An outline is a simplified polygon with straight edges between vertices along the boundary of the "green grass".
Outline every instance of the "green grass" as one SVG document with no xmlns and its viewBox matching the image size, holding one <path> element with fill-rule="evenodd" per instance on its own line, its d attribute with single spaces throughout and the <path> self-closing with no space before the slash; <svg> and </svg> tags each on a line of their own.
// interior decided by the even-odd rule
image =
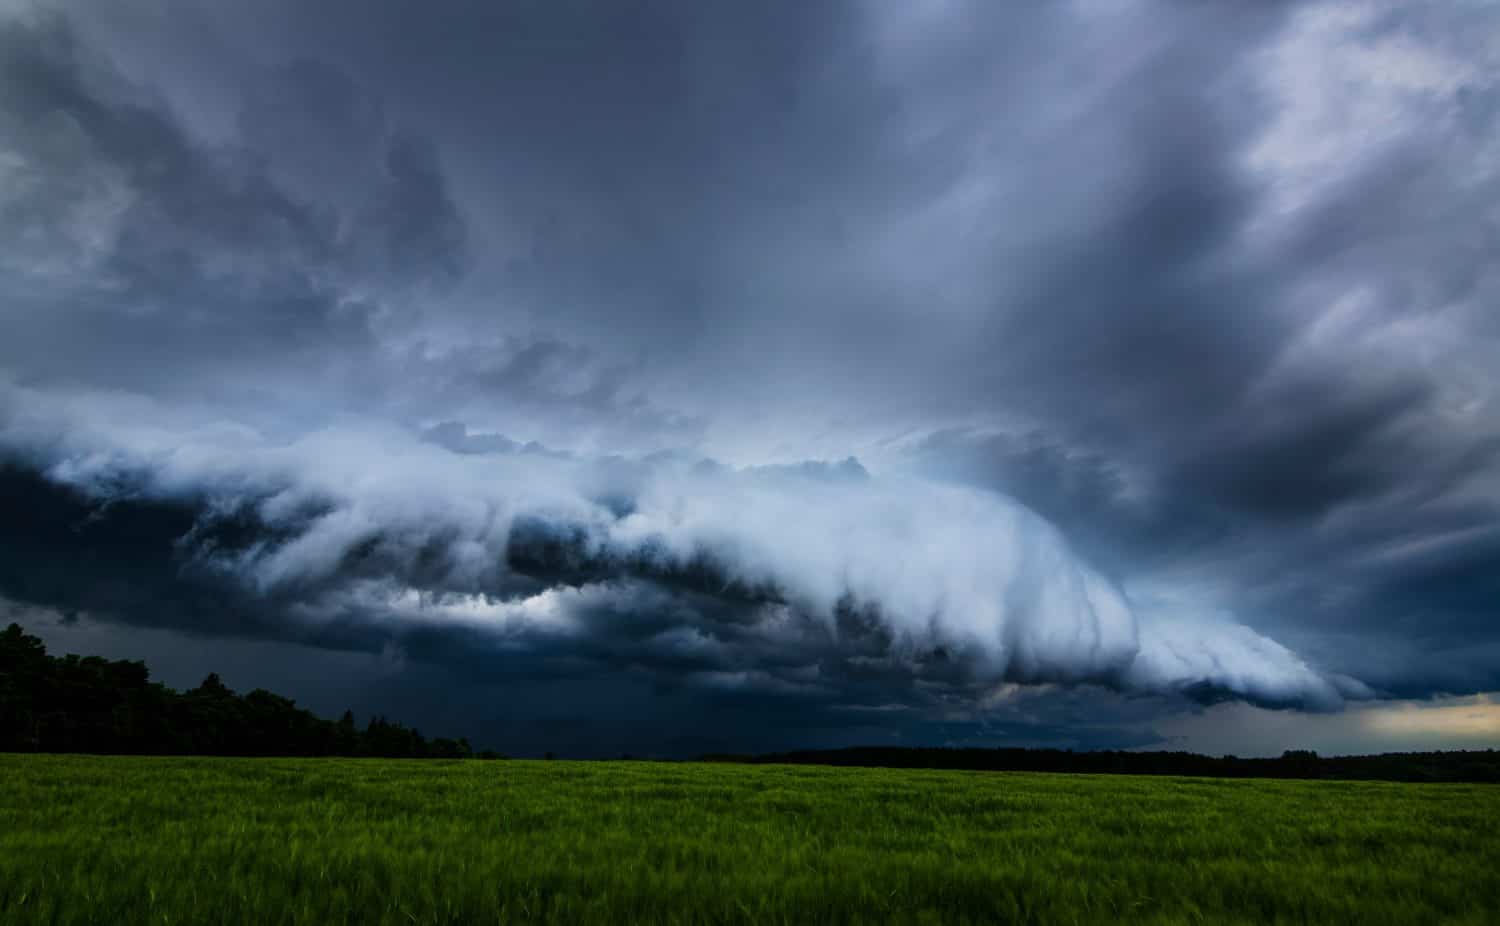
<svg viewBox="0 0 1500 926">
<path fill-rule="evenodd" d="M 536 920 L 560 922 L 1304 923 L 1500 923 L 1500 786 L 1265 781 L 633 763 L 181 759 L 0 756 L 0 923 L 475 923 Z"/>
</svg>

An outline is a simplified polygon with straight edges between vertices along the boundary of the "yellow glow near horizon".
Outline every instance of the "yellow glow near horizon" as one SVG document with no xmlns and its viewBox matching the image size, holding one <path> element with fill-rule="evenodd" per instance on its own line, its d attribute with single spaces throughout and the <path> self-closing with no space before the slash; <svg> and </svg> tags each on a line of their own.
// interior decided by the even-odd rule
<svg viewBox="0 0 1500 926">
<path fill-rule="evenodd" d="M 1372 707 L 1361 712 L 1360 725 L 1371 732 L 1396 735 L 1435 734 L 1457 738 L 1500 737 L 1500 707 L 1493 695 L 1484 694 L 1446 700 L 1429 706 L 1414 702 L 1404 702 L 1398 705 Z"/>
</svg>

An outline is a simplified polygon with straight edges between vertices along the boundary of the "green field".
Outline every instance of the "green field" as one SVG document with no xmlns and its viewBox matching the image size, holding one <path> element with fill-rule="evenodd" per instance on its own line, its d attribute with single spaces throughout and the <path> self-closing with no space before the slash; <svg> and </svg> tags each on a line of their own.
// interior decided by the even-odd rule
<svg viewBox="0 0 1500 926">
<path fill-rule="evenodd" d="M 532 920 L 559 922 L 1191 922 L 1500 923 L 1500 786 L 1290 782 L 610 762 L 94 758 L 0 755 L 0 923 L 473 923 Z"/>
</svg>

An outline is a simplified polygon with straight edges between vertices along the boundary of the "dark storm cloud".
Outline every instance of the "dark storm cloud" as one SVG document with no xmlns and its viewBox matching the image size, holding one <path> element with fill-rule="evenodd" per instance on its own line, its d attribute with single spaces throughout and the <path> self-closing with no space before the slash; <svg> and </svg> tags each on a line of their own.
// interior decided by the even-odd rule
<svg viewBox="0 0 1500 926">
<path fill-rule="evenodd" d="M 758 631 L 765 618 L 722 594 L 678 593 L 628 581 L 578 587 L 583 632 L 557 636 L 535 630 L 497 635 L 493 626 L 372 620 L 368 610 L 313 623 L 288 620 L 287 609 L 309 594 L 304 586 L 291 598 L 256 594 L 195 564 L 184 537 L 223 548 L 266 539 L 244 520 L 202 515 L 216 527 L 192 531 L 188 509 L 125 495 L 105 506 L 13 468 L 0 478 L 5 543 L 22 554 L 6 560 L 0 582 L 10 595 L 49 602 L 59 616 L 9 606 L 5 612 L 67 648 L 146 656 L 168 684 L 189 685 L 212 667 L 243 688 L 280 681 L 326 714 L 356 702 L 362 711 L 390 711 L 437 733 L 465 734 L 524 753 L 560 748 L 571 755 L 650 754 L 676 756 L 705 752 L 882 741 L 976 745 L 995 743 L 1109 747 L 1144 744 L 1155 739 L 1143 726 L 1151 708 L 1105 697 L 1110 709 L 1084 708 L 1068 693 L 1009 689 L 986 711 L 975 710 L 973 689 L 961 668 L 942 659 L 919 669 L 913 688 L 911 661 L 891 658 L 889 636 L 872 617 L 847 609 L 839 615 L 837 640 L 817 623 L 794 619 L 775 637 Z M 121 621 L 144 632 L 136 647 L 103 629 Z M 204 636 L 255 641 L 211 648 L 194 641 Z M 455 722 L 448 704 L 463 703 L 468 720 Z M 76 582 L 78 568 L 88 569 L 90 582 Z M 330 666 L 338 666 L 339 683 L 325 677 Z M 674 718 L 665 734 L 656 716 Z"/>
<path fill-rule="evenodd" d="M 1481 9 L 1428 7 L 1410 17 L 1372 7 L 1344 39 L 1360 54 L 1391 45 L 1390 73 L 1415 69 L 1416 92 L 1368 99 L 1391 138 L 1344 147 L 1290 210 L 1267 219 L 1266 208 L 1300 177 L 1245 170 L 1246 150 L 1269 132 L 1267 120 L 1227 108 L 1171 107 L 1198 129 L 1161 135 L 1138 207 L 1117 211 L 1098 242 L 1063 254 L 1017 337 L 1032 350 L 1005 384 L 1049 413 L 1036 431 L 946 430 L 906 444 L 911 463 L 926 472 L 997 488 L 1048 514 L 1098 560 L 1154 590 L 1188 581 L 1213 589 L 1197 605 L 1226 607 L 1321 662 L 1395 692 L 1484 690 L 1500 682 L 1493 660 L 1492 533 L 1496 526 L 1497 414 L 1492 371 L 1500 353 L 1494 329 L 1495 175 L 1471 126 L 1481 81 L 1493 82 L 1493 60 L 1469 40 L 1487 16 Z M 1415 35 L 1457 56 L 1446 62 L 1460 75 L 1426 74 L 1400 55 Z M 1326 95 L 1338 107 L 1359 87 L 1319 86 L 1309 72 L 1293 74 L 1293 104 Z M 1285 28 L 1294 36 L 1330 12 L 1308 5 Z M 1335 45 L 1313 50 L 1324 62 L 1354 52 Z"/>
<path fill-rule="evenodd" d="M 1321 674 L 1278 645 L 1232 623 L 1182 624 L 1138 619 L 1113 586 L 1076 557 L 1047 523 L 992 496 L 870 476 L 857 461 L 735 468 L 674 458 L 597 460 L 495 442 L 482 453 L 449 450 L 398 432 L 335 431 L 291 444 L 266 445 L 253 435 L 184 431 L 161 419 L 149 433 L 85 437 L 121 412 L 87 399 L 49 411 L 39 393 L 16 390 L 5 444 L 19 449 L 6 518 L 17 540 L 35 534 L 30 553 L 15 557 L 4 584 L 12 598 L 189 629 L 249 632 L 362 646 L 435 632 L 464 641 L 442 651 L 488 665 L 487 648 L 468 642 L 493 633 L 499 650 L 518 650 L 522 675 L 562 667 L 632 667 L 706 688 L 841 699 L 872 685 L 889 693 L 971 695 L 1001 681 L 1093 682 L 1122 690 L 1327 707 L 1366 693 L 1358 683 Z M 71 544 L 92 552 L 97 580 L 75 588 L 66 581 L 61 552 Z"/>
<path fill-rule="evenodd" d="M 168 10 L 129 3 L 7 14 L 0 37 L 0 276 L 5 447 L 17 500 L 53 497 L 67 532 L 39 514 L 0 594 L 141 623 L 370 651 L 396 645 L 421 662 L 587 690 L 616 675 L 719 699 L 818 705 L 815 714 L 894 703 L 924 724 L 1001 682 L 1094 683 L 1114 690 L 1328 707 L 1369 690 L 1406 695 L 1500 688 L 1495 582 L 1500 460 L 1497 171 L 1494 13 L 1477 4 L 952 3 L 938 3 L 286 4 Z M 1015 509 L 982 495 L 950 496 L 912 474 L 1014 497 L 1062 532 L 1000 527 Z M 1130 633 L 1111 636 L 1077 589 L 1096 580 L 1130 614 Z M 89 551 L 93 582 L 69 581 L 71 546 Z M 966 649 L 944 634 L 992 620 Z M 1135 738 L 1148 719 L 1113 716 Z"/>
<path fill-rule="evenodd" d="M 61 355 L 77 364 L 70 374 L 90 381 L 150 388 L 173 376 L 201 382 L 209 370 L 240 367 L 249 357 L 271 365 L 365 345 L 374 305 L 350 292 L 367 263 L 396 278 L 442 271 L 434 257 L 451 258 L 462 243 L 461 229 L 428 148 L 400 135 L 375 140 L 385 169 L 362 212 L 341 216 L 290 196 L 273 181 L 256 151 L 213 146 L 195 141 L 159 101 L 122 81 L 60 18 L 46 17 L 34 23 L 8 22 L 0 36 L 0 111 L 9 152 L 20 164 L 4 209 L 16 281 L 26 281 L 29 260 L 65 262 L 36 276 L 55 285 L 12 288 L 10 314 L 28 313 L 6 346 L 7 367 L 25 378 L 52 375 Z"/>
<path fill-rule="evenodd" d="M 42 15 L 4 23 L 0 111 L 14 164 L 5 200 L 9 314 L 23 319 L 2 349 L 8 372 L 29 379 L 58 377 L 155 393 L 214 394 L 218 401 L 263 404 L 265 391 L 289 385 L 322 389 L 333 404 L 398 407 L 407 415 L 495 394 L 542 415 L 573 421 L 609 418 L 622 427 L 690 434 L 692 418 L 664 415 L 620 380 L 621 363 L 542 336 L 508 332 L 481 345 L 435 346 L 429 333 L 408 329 L 470 264 L 472 246 L 432 142 L 390 119 L 380 101 L 335 66 L 301 59 L 270 69 L 231 105 L 239 111 L 238 136 L 226 143 L 199 138 L 154 87 L 135 84 L 61 17 Z"/>
</svg>

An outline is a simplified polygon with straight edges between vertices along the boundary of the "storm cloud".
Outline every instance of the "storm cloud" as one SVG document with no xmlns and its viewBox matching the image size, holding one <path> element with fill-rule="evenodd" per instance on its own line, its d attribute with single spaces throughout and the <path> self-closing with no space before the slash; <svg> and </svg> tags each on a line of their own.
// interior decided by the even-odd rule
<svg viewBox="0 0 1500 926">
<path fill-rule="evenodd" d="M 7 4 L 0 11 L 0 474 L 6 552 L 0 595 L 21 607 L 234 645 L 390 656 L 436 672 L 477 717 L 509 689 L 508 723 L 527 722 L 514 693 L 567 688 L 529 716 L 588 715 L 632 684 L 674 693 L 670 709 L 631 700 L 638 728 L 675 715 L 686 744 L 720 716 L 741 732 L 716 744 L 816 745 L 885 730 L 916 741 L 967 741 L 954 722 L 1020 741 L 1011 711 L 1038 718 L 1034 742 L 1149 744 L 1153 721 L 1228 699 L 1287 710 L 1337 711 L 1350 701 L 1471 695 L 1500 689 L 1500 266 L 1499 19 L 1486 3 L 769 3 L 516 3 L 427 8 L 398 4 Z"/>
</svg>

